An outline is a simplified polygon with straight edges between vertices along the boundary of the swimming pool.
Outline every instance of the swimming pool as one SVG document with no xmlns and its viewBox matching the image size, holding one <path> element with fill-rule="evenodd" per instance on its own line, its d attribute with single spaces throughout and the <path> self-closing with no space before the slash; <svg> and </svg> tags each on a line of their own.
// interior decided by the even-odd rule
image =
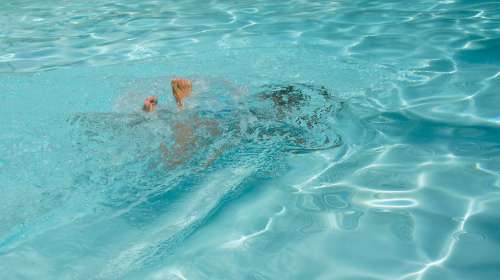
<svg viewBox="0 0 500 280">
<path fill-rule="evenodd" d="M 297 1 L 137 1 L 5 0 L 0 3 L 0 121 L 0 274 L 2 279 L 448 279 L 500 279 L 500 88 L 500 3 L 496 1 Z M 193 120 L 193 115 L 217 120 L 224 131 L 175 167 L 163 162 L 159 145 L 173 142 L 169 124 Z M 175 113 L 168 80 L 175 75 L 193 79 L 195 92 L 185 112 Z M 163 113 L 145 114 L 139 111 L 144 97 L 158 94 Z M 274 92 L 299 101 L 284 113 L 272 101 Z M 210 165 L 203 164 L 221 146 L 226 148 Z"/>
</svg>

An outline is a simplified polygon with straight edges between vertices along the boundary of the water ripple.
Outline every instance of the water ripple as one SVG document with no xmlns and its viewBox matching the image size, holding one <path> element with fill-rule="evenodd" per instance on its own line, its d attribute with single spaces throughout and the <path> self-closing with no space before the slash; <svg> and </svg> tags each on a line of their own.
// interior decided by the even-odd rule
<svg viewBox="0 0 500 280">
<path fill-rule="evenodd" d="M 130 0 L 51 1 L 5 0 L 0 2 L 0 89 L 2 93 L 0 149 L 0 275 L 14 279 L 322 279 L 340 279 L 498 279 L 500 168 L 500 94 L 500 11 L 498 1 L 429 0 L 409 1 L 312 1 L 298 0 L 260 1 Z M 157 145 L 170 139 L 169 123 L 175 120 L 191 121 L 187 115 L 143 115 L 139 106 L 147 95 L 159 95 L 163 111 L 175 109 L 168 87 L 170 77 L 178 75 L 193 78 L 195 91 L 187 109 L 210 114 L 236 108 L 239 113 L 226 118 L 223 136 L 195 154 L 189 164 L 166 169 Z M 273 115 L 263 122 L 252 118 L 253 100 L 265 88 L 280 92 L 289 87 L 311 98 L 305 107 L 285 120 L 273 114 L 272 106 L 259 108 L 262 115 Z M 198 164 L 206 155 L 231 142 L 231 148 L 209 167 Z"/>
</svg>

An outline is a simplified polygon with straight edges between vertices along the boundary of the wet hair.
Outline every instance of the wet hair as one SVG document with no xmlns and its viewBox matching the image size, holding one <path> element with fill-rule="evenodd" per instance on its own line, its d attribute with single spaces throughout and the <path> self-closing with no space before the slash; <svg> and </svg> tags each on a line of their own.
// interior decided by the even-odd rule
<svg viewBox="0 0 500 280">
<path fill-rule="evenodd" d="M 276 106 L 289 108 L 298 107 L 305 104 L 312 99 L 311 93 L 321 96 L 326 100 L 330 100 L 333 99 L 333 94 L 326 87 L 322 86 L 317 86 L 306 84 L 299 84 L 279 85 L 269 85 L 263 86 L 264 90 L 257 95 L 264 99 L 271 99 Z M 309 94 L 305 93 L 308 92 Z"/>
<path fill-rule="evenodd" d="M 264 134 L 275 136 L 275 134 L 289 142 L 284 146 L 286 150 L 296 153 L 305 153 L 313 151 L 335 148 L 343 144 L 342 137 L 337 133 L 333 124 L 337 115 L 343 108 L 344 102 L 325 87 L 306 84 L 289 84 L 285 85 L 271 85 L 263 86 L 261 91 L 257 95 L 259 102 L 267 104 L 251 112 L 265 123 L 265 129 L 261 130 Z"/>
<path fill-rule="evenodd" d="M 274 104 L 274 106 L 280 110 L 290 111 L 294 109 L 297 109 L 305 105 L 310 98 L 310 96 L 305 95 L 302 90 L 295 85 L 288 85 L 284 86 L 266 86 L 270 88 L 264 91 L 259 94 L 259 97 L 265 100 L 271 100 Z"/>
<path fill-rule="evenodd" d="M 325 118 L 327 114 L 333 113 L 340 110 L 343 104 L 339 99 L 334 97 L 333 93 L 325 87 L 297 83 L 299 84 L 279 85 L 270 85 L 264 86 L 262 91 L 258 95 L 261 100 L 272 101 L 273 106 L 276 110 L 277 118 L 294 118 L 297 125 L 306 125 L 309 129 L 320 123 Z"/>
</svg>

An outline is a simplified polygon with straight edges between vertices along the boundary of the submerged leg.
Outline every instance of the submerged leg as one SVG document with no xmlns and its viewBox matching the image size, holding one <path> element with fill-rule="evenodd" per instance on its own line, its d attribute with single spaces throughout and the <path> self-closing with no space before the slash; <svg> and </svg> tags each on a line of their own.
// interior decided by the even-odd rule
<svg viewBox="0 0 500 280">
<path fill-rule="evenodd" d="M 160 150 L 165 163 L 169 166 L 175 166 L 181 164 L 186 161 L 193 152 L 204 146 L 197 137 L 196 130 L 201 128 L 206 129 L 211 137 L 218 137 L 221 133 L 218 122 L 214 120 L 202 119 L 195 116 L 186 123 L 182 122 L 172 124 L 172 128 L 174 139 L 170 151 L 164 143 L 160 143 Z M 177 78 L 171 81 L 172 93 L 179 109 L 184 109 L 184 99 L 192 94 L 192 83 L 190 80 Z M 156 108 L 157 98 L 153 96 L 146 98 L 144 105 L 144 111 L 149 112 L 153 112 Z M 215 159 L 217 159 L 225 148 L 224 146 L 222 149 L 216 151 L 208 160 L 205 166 L 209 166 Z"/>
</svg>

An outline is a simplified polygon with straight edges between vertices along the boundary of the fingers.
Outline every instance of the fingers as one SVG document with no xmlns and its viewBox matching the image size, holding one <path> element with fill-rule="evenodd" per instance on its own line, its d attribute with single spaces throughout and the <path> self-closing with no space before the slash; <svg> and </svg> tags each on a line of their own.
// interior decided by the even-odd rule
<svg viewBox="0 0 500 280">
<path fill-rule="evenodd" d="M 158 100 L 157 96 L 148 96 L 144 101 L 143 110 L 146 112 L 152 112 L 155 110 L 157 103 L 158 105 Z"/>
<path fill-rule="evenodd" d="M 181 87 L 184 89 L 191 89 L 192 87 L 192 82 L 189 80 L 182 80 L 181 83 Z"/>
<path fill-rule="evenodd" d="M 171 85 L 172 87 L 181 88 L 188 88 L 192 87 L 192 81 L 191 81 L 187 79 L 177 78 L 175 78 L 171 80 Z"/>
<path fill-rule="evenodd" d="M 158 102 L 158 97 L 156 96 L 150 96 L 146 98 L 144 102 L 146 104 L 152 104 L 156 105 Z"/>
</svg>

